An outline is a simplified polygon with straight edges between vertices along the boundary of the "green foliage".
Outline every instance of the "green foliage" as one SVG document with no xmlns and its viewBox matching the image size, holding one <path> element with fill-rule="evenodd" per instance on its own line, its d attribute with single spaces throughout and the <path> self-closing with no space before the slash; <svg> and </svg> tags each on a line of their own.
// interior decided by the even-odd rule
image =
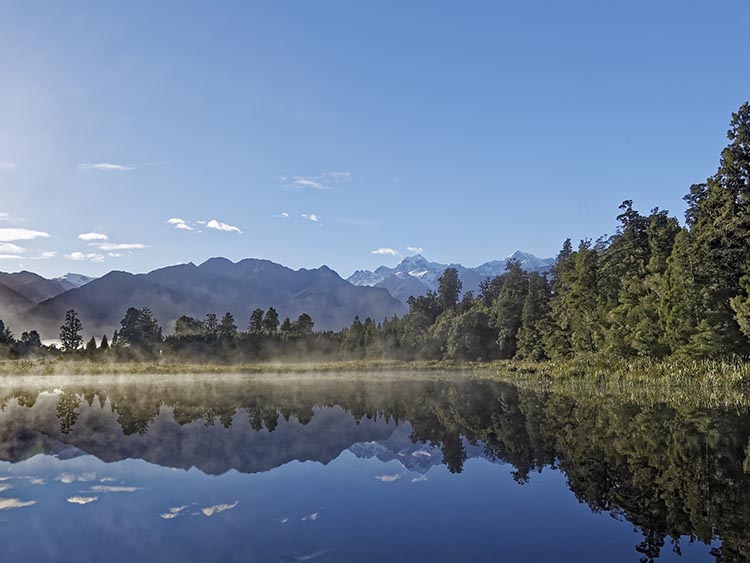
<svg viewBox="0 0 750 563">
<path fill-rule="evenodd" d="M 117 345 L 120 348 L 130 349 L 136 352 L 149 354 L 155 352 L 158 346 L 162 341 L 162 332 L 156 320 L 148 308 L 137 309 L 132 307 L 127 310 L 125 317 L 121 321 L 121 328 L 119 331 Z"/>
<path fill-rule="evenodd" d="M 455 309 L 462 289 L 462 283 L 459 277 L 457 269 L 453 268 L 447 268 L 443 273 L 438 280 L 438 292 L 437 299 L 443 311 Z"/>
<path fill-rule="evenodd" d="M 64 352 L 69 352 L 77 350 L 82 345 L 83 341 L 81 334 L 83 329 L 82 324 L 75 311 L 76 310 L 69 310 L 66 314 L 64 324 L 61 326 L 59 336 L 62 346 Z"/>
</svg>

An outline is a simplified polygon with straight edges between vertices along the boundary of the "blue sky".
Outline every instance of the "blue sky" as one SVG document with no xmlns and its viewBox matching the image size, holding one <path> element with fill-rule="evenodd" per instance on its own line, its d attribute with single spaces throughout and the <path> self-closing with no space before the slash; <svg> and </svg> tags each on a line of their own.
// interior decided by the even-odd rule
<svg viewBox="0 0 750 563">
<path fill-rule="evenodd" d="M 100 275 L 112 269 L 139 271 L 216 256 L 267 258 L 297 268 L 328 264 L 345 276 L 357 268 L 391 264 L 420 247 L 429 259 L 472 266 L 522 249 L 543 256 L 555 255 L 565 238 L 579 239 L 613 232 L 618 203 L 630 197 L 643 212 L 657 205 L 682 216 L 682 197 L 690 185 L 715 172 L 731 112 L 750 97 L 748 1 L 680 2 L 361 2 L 339 1 L 291 2 L 0 2 L 0 271 L 30 269 L 51 276 L 71 271 Z M 372 253 L 387 248 L 399 255 Z"/>
</svg>

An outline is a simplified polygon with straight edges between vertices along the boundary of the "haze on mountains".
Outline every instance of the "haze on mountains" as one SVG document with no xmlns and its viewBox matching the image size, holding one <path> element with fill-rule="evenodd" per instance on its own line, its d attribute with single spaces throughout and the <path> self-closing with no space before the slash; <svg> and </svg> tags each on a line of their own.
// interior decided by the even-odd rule
<svg viewBox="0 0 750 563">
<path fill-rule="evenodd" d="M 418 255 L 405 258 L 396 268 L 380 267 L 371 275 L 383 277 L 373 283 L 363 283 L 360 270 L 346 280 L 326 266 L 311 270 L 293 270 L 267 260 L 248 259 L 235 263 L 223 258 L 213 258 L 198 266 L 192 263 L 167 267 L 143 275 L 114 271 L 96 280 L 76 273 L 50 280 L 28 271 L 10 274 L 0 272 L 0 318 L 13 325 L 15 331 L 38 330 L 46 340 L 55 338 L 67 310 L 75 309 L 82 319 L 86 336 L 110 333 L 119 328 L 120 319 L 129 306 L 148 307 L 168 332 L 172 332 L 176 319 L 185 314 L 201 318 L 208 313 L 230 312 L 244 326 L 253 309 L 274 307 L 282 317 L 295 318 L 303 313 L 311 314 L 317 330 L 339 330 L 350 325 L 355 316 L 380 320 L 407 312 L 405 301 L 412 295 L 423 295 L 437 283 L 437 279 L 447 266 L 429 261 Z M 497 260 L 472 269 L 457 265 L 467 290 L 477 290 L 480 282 L 502 272 L 507 260 Z M 512 256 L 522 260 L 531 271 L 538 271 L 555 261 L 517 252 Z"/>
</svg>

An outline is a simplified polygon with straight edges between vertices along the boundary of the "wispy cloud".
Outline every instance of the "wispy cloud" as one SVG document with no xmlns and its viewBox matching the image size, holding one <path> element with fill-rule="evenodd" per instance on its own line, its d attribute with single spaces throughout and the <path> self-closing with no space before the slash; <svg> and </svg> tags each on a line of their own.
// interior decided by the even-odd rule
<svg viewBox="0 0 750 563">
<path fill-rule="evenodd" d="M 172 217 L 165 222 L 170 225 L 174 226 L 175 229 L 180 230 L 193 231 L 194 229 L 188 222 L 180 218 Z"/>
<path fill-rule="evenodd" d="M 313 513 L 305 516 L 300 520 L 305 521 L 315 521 L 319 519 L 321 515 L 318 511 Z"/>
<path fill-rule="evenodd" d="M 204 516 L 209 517 L 222 512 L 233 509 L 237 507 L 240 501 L 236 501 L 232 504 L 221 504 L 211 506 L 200 509 Z"/>
<path fill-rule="evenodd" d="M 78 235 L 79 239 L 87 242 L 98 241 L 105 241 L 109 238 L 106 234 L 93 232 L 83 233 Z"/>
<path fill-rule="evenodd" d="M 413 483 L 420 482 L 424 482 L 429 480 L 428 476 L 424 474 L 422 474 L 418 476 L 411 479 L 412 484 Z"/>
<path fill-rule="evenodd" d="M 20 260 L 24 259 L 33 260 L 47 260 L 53 258 L 57 255 L 57 251 L 44 251 L 39 254 L 35 255 L 31 255 L 11 254 L 4 254 L 1 247 L 4 245 L 0 243 L 0 260 Z M 25 249 L 21 249 L 22 252 L 25 252 Z"/>
<path fill-rule="evenodd" d="M 285 212 L 280 212 L 282 213 L 276 214 L 275 213 L 274 218 L 279 219 L 288 219 L 289 217 L 289 213 Z"/>
<path fill-rule="evenodd" d="M 98 497 L 94 496 L 93 497 L 89 496 L 90 497 L 84 496 L 73 496 L 67 498 L 67 502 L 73 504 L 84 505 L 89 504 L 98 500 Z"/>
<path fill-rule="evenodd" d="M 301 216 L 302 218 L 312 222 L 319 223 L 321 218 L 317 215 L 313 213 L 314 214 L 302 214 Z"/>
<path fill-rule="evenodd" d="M 11 219 L 9 214 L 4 212 L 0 212 L 0 221 L 10 221 Z"/>
<path fill-rule="evenodd" d="M 15 170 L 16 166 L 17 165 L 13 162 L 4 160 L 0 160 L 0 170 L 8 171 Z"/>
<path fill-rule="evenodd" d="M 148 246 L 144 244 L 140 243 L 91 243 L 91 246 L 95 246 L 104 251 L 133 250 L 138 250 L 147 248 Z"/>
<path fill-rule="evenodd" d="M 402 479 L 403 475 L 401 474 L 394 474 L 390 475 L 378 475 L 374 477 L 376 479 L 382 482 L 384 482 L 388 483 L 397 481 L 401 479 Z"/>
<path fill-rule="evenodd" d="M 20 254 L 24 253 L 26 249 L 15 244 L 11 243 L 0 243 L 0 255 L 16 254 Z"/>
<path fill-rule="evenodd" d="M 348 172 L 325 172 L 316 176 L 282 176 L 280 179 L 284 188 L 291 190 L 297 190 L 310 189 L 320 191 L 331 191 L 335 189 L 334 185 L 338 183 L 350 181 L 352 175 Z"/>
<path fill-rule="evenodd" d="M 99 485 L 95 485 L 90 488 L 90 492 L 95 493 L 124 493 L 135 492 L 141 490 L 141 487 L 125 486 L 117 486 Z"/>
<path fill-rule="evenodd" d="M 107 162 L 103 162 L 101 163 L 89 163 L 79 164 L 77 168 L 80 171 L 90 170 L 107 171 L 129 171 L 137 169 L 135 166 L 131 165 L 116 164 Z"/>
<path fill-rule="evenodd" d="M 243 234 L 239 227 L 228 224 L 212 219 L 206 223 L 206 228 L 227 232 L 235 232 L 239 234 Z"/>
<path fill-rule="evenodd" d="M 50 237 L 49 233 L 40 231 L 22 228 L 0 228 L 0 242 L 12 242 L 24 240 L 31 240 L 39 238 L 46 238 Z"/>
<path fill-rule="evenodd" d="M 379 248 L 372 251 L 371 250 L 371 254 L 378 255 L 383 255 L 398 256 L 399 254 L 400 253 L 396 250 L 392 248 L 382 247 L 384 248 Z"/>
<path fill-rule="evenodd" d="M 96 480 L 96 473 L 87 473 L 78 474 L 66 473 L 61 474 L 55 478 L 55 480 L 65 484 L 68 484 L 76 482 L 88 482 Z"/>
<path fill-rule="evenodd" d="M 66 259 L 79 262 L 86 261 L 96 262 L 99 263 L 104 261 L 104 255 L 97 253 L 85 253 L 76 251 L 65 255 Z"/>
<path fill-rule="evenodd" d="M 407 251 L 415 253 L 420 254 L 424 252 L 424 249 L 421 247 L 411 246 L 407 246 Z"/>
</svg>

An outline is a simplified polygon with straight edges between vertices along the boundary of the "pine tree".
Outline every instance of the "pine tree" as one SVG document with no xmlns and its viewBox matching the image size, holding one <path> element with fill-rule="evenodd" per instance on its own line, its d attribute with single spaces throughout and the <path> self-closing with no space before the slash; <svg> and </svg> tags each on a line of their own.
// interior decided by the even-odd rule
<svg viewBox="0 0 750 563">
<path fill-rule="evenodd" d="M 72 309 L 66 312 L 64 324 L 60 328 L 60 332 L 59 337 L 62 345 L 63 351 L 69 352 L 79 349 L 83 342 L 83 339 L 81 333 L 83 329 L 82 324 L 77 315 L 76 311 Z"/>
</svg>

